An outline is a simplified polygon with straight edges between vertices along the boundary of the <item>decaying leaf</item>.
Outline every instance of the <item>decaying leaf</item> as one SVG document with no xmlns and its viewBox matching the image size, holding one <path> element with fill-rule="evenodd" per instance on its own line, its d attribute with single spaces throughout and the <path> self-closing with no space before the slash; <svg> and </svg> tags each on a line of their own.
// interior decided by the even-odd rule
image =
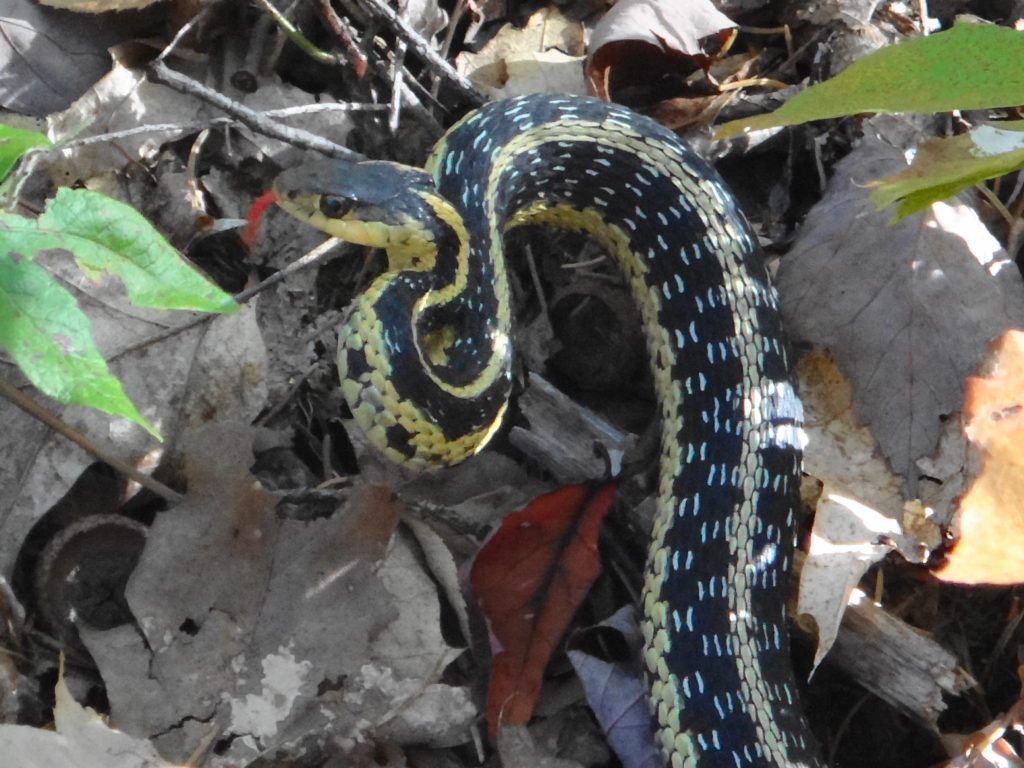
<svg viewBox="0 0 1024 768">
<path fill-rule="evenodd" d="M 586 79 L 591 92 L 608 101 L 612 71 L 618 68 L 627 68 L 631 71 L 641 70 L 666 57 L 672 60 L 689 59 L 702 67 L 709 65 L 711 60 L 701 48 L 700 40 L 716 34 L 724 43 L 735 24 L 715 8 L 709 0 L 690 0 L 684 3 L 667 3 L 656 0 L 620 0 L 604 16 L 595 28 L 590 41 L 586 69 Z"/>
<path fill-rule="evenodd" d="M 42 118 L 65 108 L 107 73 L 110 67 L 109 48 L 132 34 L 132 23 L 110 18 L 84 20 L 74 14 L 42 6 L 32 0 L 8 0 L 4 3 L 0 26 L 4 34 L 0 47 L 0 70 L 4 75 L 0 83 L 0 101 L 6 111 Z"/>
<path fill-rule="evenodd" d="M 939 540 L 935 524 L 930 527 L 935 533 L 923 547 L 920 539 L 929 531 L 920 525 L 911 536 L 905 534 L 903 526 L 904 503 L 899 481 L 888 468 L 871 433 L 855 418 L 850 383 L 840 374 L 827 352 L 813 351 L 798 362 L 808 444 L 805 453 L 805 472 L 821 484 L 808 554 L 801 574 L 797 613 L 810 615 L 816 621 L 818 645 L 815 656 L 815 666 L 825 657 L 835 639 L 850 593 L 870 566 L 895 548 L 907 559 L 917 563 Z"/>
<path fill-rule="evenodd" d="M 94 710 L 80 705 L 73 698 L 61 673 L 56 685 L 54 715 L 55 730 L 51 731 L 27 726 L 0 725 L 0 752 L 4 765 L 13 768 L 120 768 L 175 768 L 172 764 L 161 758 L 152 744 L 111 728 Z"/>
<path fill-rule="evenodd" d="M 665 3 L 654 0 L 621 0 L 603 16 L 595 28 L 590 45 L 590 56 L 597 56 L 603 46 L 615 42 L 629 40 L 641 41 L 668 51 L 693 56 L 702 55 L 701 39 L 733 28 L 735 23 L 719 11 L 707 0 L 692 0 L 686 3 Z"/>
<path fill-rule="evenodd" d="M 263 491 L 247 471 L 251 458 L 248 433 L 244 428 L 219 426 L 199 431 L 190 441 L 185 454 L 189 491 L 183 504 L 158 516 L 125 595 L 143 636 L 131 625 L 106 632 L 83 632 L 83 639 L 103 673 L 111 705 L 111 720 L 130 733 L 152 736 L 163 754 L 186 757 L 211 733 L 231 742 L 213 764 L 245 763 L 267 747 L 302 738 L 359 740 L 366 728 L 420 742 L 448 742 L 462 733 L 476 712 L 462 691 L 434 684 L 457 653 L 441 639 L 436 592 L 402 538 L 392 538 L 398 510 L 387 489 L 368 487 L 331 515 L 302 519 L 301 515 L 280 516 L 277 498 Z M 422 701 L 433 701 L 439 719 L 427 718 Z"/>
<path fill-rule="evenodd" d="M 591 710 L 604 730 L 611 745 L 625 768 L 660 768 L 664 763 L 653 736 L 654 724 L 648 700 L 648 693 L 640 672 L 642 638 L 633 606 L 625 606 L 599 625 L 579 632 L 580 637 L 590 631 L 614 631 L 620 635 L 626 647 L 625 659 L 614 662 L 574 649 L 568 651 L 569 658 L 584 687 Z"/>
<path fill-rule="evenodd" d="M 861 500 L 896 520 L 903 507 L 903 496 L 899 479 L 889 470 L 872 434 L 857 418 L 854 408 L 851 384 L 839 371 L 832 355 L 823 350 L 815 350 L 802 357 L 797 364 L 808 443 L 804 458 L 804 472 L 821 482 L 847 489 Z"/>
<path fill-rule="evenodd" d="M 614 483 L 597 488 L 589 485 L 568 486 L 534 500 L 526 509 L 508 514 L 497 532 L 482 547 L 473 564 L 471 574 L 473 590 L 486 617 L 492 637 L 493 662 L 488 697 L 488 726 L 493 738 L 502 724 L 525 724 L 530 718 L 540 696 L 543 672 L 572 617 L 600 569 L 597 553 L 597 534 L 614 497 Z"/>
</svg>

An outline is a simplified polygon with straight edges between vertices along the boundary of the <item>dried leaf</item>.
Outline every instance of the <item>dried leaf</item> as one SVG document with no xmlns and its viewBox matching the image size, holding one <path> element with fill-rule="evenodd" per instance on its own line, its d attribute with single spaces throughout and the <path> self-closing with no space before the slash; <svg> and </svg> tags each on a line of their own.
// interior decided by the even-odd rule
<svg viewBox="0 0 1024 768">
<path fill-rule="evenodd" d="M 535 499 L 526 509 L 509 514 L 492 537 L 483 545 L 472 566 L 471 583 L 490 627 L 494 654 L 487 710 L 489 730 L 493 738 L 503 724 L 526 724 L 540 696 L 543 670 L 600 568 L 596 545 L 600 525 L 614 498 L 615 484 L 607 484 L 598 488 L 586 485 L 568 486 Z"/>
<path fill-rule="evenodd" d="M 6 109 L 20 114 L 43 117 L 65 108 L 110 70 L 109 48 L 132 34 L 126 26 L 111 18 L 85 20 L 73 14 L 41 6 L 31 0 L 4 0 L 0 13 L 0 70 L 4 75 L 0 84 L 0 101 Z"/>
<path fill-rule="evenodd" d="M 158 516 L 125 595 L 145 639 L 132 627 L 82 634 L 105 679 L 115 723 L 132 733 L 159 734 L 157 744 L 166 755 L 187 757 L 205 733 L 194 722 L 215 720 L 217 727 L 237 736 L 214 764 L 247 763 L 262 749 L 293 733 L 358 733 L 367 728 L 416 742 L 461 738 L 476 712 L 465 696 L 445 686 L 429 690 L 458 652 L 442 640 L 436 591 L 411 549 L 394 535 L 398 506 L 389 490 L 368 485 L 330 516 L 281 515 L 276 498 L 261 489 L 247 469 L 251 462 L 250 435 L 244 428 L 219 426 L 204 430 L 191 439 L 186 452 L 189 491 L 183 504 Z M 437 713 L 448 721 L 429 718 L 417 696 L 429 692 L 431 702 L 448 701 Z"/>
<path fill-rule="evenodd" d="M 585 93 L 585 87 L 580 70 L 583 44 L 583 28 L 579 23 L 569 21 L 557 9 L 545 8 L 534 13 L 521 30 L 507 23 L 477 54 L 465 53 L 458 55 L 456 62 L 458 70 L 494 99 L 539 92 L 566 93 Z"/>
<path fill-rule="evenodd" d="M 604 45 L 612 42 L 628 40 L 639 40 L 668 51 L 694 56 L 702 54 L 700 40 L 736 26 L 734 22 L 715 8 L 709 0 L 691 0 L 685 3 L 667 3 L 656 0 L 620 0 L 604 16 L 595 28 L 590 42 L 591 56 L 596 55 Z"/>
<path fill-rule="evenodd" d="M 818 502 L 808 555 L 801 573 L 797 613 L 814 617 L 818 630 L 818 642 L 813 663 L 816 668 L 831 648 L 836 638 L 849 596 L 868 568 L 887 554 L 894 546 L 889 541 L 902 535 L 898 522 L 841 493 L 836 493 L 826 485 Z"/>
<path fill-rule="evenodd" d="M 625 661 L 613 662 L 591 655 L 580 650 L 568 650 L 568 656 L 582 683 L 591 709 L 607 735 L 609 741 L 625 768 L 660 768 L 664 762 L 654 740 L 654 724 L 650 708 L 648 690 L 641 677 L 639 661 L 642 643 L 642 638 L 632 605 L 621 609 L 600 625 L 583 630 L 579 634 L 594 630 L 613 631 L 621 633 L 627 652 Z"/>
<path fill-rule="evenodd" d="M 673 60 L 683 57 L 691 59 L 700 67 L 707 68 L 711 61 L 700 45 L 700 40 L 716 34 L 724 43 L 735 23 L 718 11 L 709 0 L 691 0 L 687 2 L 667 3 L 656 0 L 620 0 L 605 15 L 597 25 L 591 38 L 586 68 L 586 78 L 591 93 L 605 100 L 610 100 L 609 87 L 615 69 L 625 69 L 634 74 L 659 66 L 660 61 L 666 56 Z M 614 79 L 621 79 L 621 75 L 615 75 Z"/>
<path fill-rule="evenodd" d="M 972 450 L 980 455 L 980 470 L 960 504 L 954 528 L 958 534 L 957 542 L 936 574 L 941 580 L 960 583 L 1013 584 L 1024 582 L 1024 331 L 1007 331 L 991 347 L 990 357 L 983 363 L 979 374 L 968 379 L 964 402 L 964 427 Z"/>
<path fill-rule="evenodd" d="M 27 726 L 0 725 L 0 752 L 5 766 L 21 768 L 51 768 L 67 766 L 77 768 L 174 768 L 172 764 L 163 760 L 149 741 L 136 739 L 120 731 L 110 728 L 94 710 L 79 705 L 71 696 L 62 673 L 56 685 L 54 714 L 55 732 Z"/>
</svg>

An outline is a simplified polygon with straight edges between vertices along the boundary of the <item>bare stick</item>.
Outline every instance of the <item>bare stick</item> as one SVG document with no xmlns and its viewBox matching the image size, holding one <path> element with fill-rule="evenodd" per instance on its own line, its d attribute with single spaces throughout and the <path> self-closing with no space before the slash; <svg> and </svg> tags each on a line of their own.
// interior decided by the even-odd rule
<svg viewBox="0 0 1024 768">
<path fill-rule="evenodd" d="M 340 241 L 335 238 L 329 238 L 300 258 L 292 262 L 260 282 L 234 295 L 235 301 L 240 304 L 244 303 L 254 296 L 298 271 L 316 263 L 330 252 Z M 137 350 L 174 336 L 191 329 L 203 323 L 211 321 L 216 315 L 204 314 L 179 325 L 174 326 L 120 350 L 108 359 L 113 360 Z"/>
<path fill-rule="evenodd" d="M 459 73 L 442 57 L 403 19 L 389 6 L 380 0 L 360 0 L 360 5 L 370 12 L 374 17 L 387 23 L 399 36 L 403 38 L 434 72 L 455 85 L 464 96 L 476 106 L 482 105 L 487 99 L 464 75 Z"/>
<path fill-rule="evenodd" d="M 327 156 L 355 162 L 366 159 L 362 155 L 305 130 L 289 127 L 267 119 L 259 113 L 215 91 L 159 62 L 155 62 L 146 69 L 150 79 L 180 92 L 195 96 L 221 109 L 243 124 L 264 135 L 284 141 L 299 147 L 319 152 Z"/>
<path fill-rule="evenodd" d="M 76 429 L 67 424 L 57 416 L 33 400 L 17 388 L 0 379 L 0 395 L 30 415 L 81 447 L 90 454 L 106 463 L 124 475 L 157 494 L 171 504 L 180 503 L 184 497 L 172 489 L 121 460 L 111 451 L 92 441 Z"/>
</svg>

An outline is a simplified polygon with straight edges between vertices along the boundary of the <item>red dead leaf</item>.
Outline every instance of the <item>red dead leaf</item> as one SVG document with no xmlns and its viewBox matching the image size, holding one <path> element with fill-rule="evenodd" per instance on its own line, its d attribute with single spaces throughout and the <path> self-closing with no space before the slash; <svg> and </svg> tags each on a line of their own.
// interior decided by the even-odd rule
<svg viewBox="0 0 1024 768">
<path fill-rule="evenodd" d="M 539 699 L 544 667 L 600 569 L 597 546 L 599 528 L 614 499 L 615 483 L 600 486 L 571 485 L 533 500 L 526 509 L 508 514 L 499 530 L 482 547 L 473 564 L 470 577 L 472 586 L 491 629 L 494 654 L 487 709 L 490 736 L 494 738 L 501 724 L 527 724 Z"/>
<path fill-rule="evenodd" d="M 980 455 L 981 470 L 960 503 L 954 525 L 959 534 L 959 539 L 936 576 L 945 581 L 978 584 L 1012 584 L 1024 582 L 1024 332 L 1012 330 L 1003 333 L 990 347 L 990 355 L 981 367 L 989 376 L 974 376 L 967 379 L 963 414 L 966 434 L 973 452 Z"/>
</svg>

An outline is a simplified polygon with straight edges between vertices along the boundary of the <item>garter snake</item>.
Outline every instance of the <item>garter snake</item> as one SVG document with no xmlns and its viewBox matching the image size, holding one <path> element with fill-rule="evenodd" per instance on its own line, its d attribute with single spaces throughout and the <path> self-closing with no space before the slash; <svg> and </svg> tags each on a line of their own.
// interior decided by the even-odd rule
<svg viewBox="0 0 1024 768">
<path fill-rule="evenodd" d="M 717 173 L 665 128 L 624 108 L 578 97 L 526 96 L 490 104 L 461 119 L 437 144 L 423 170 L 382 162 L 323 162 L 285 170 L 274 183 L 278 203 L 290 213 L 343 240 L 388 249 L 389 269 L 353 302 L 337 352 L 343 392 L 359 425 L 382 451 L 398 462 L 423 467 L 447 466 L 483 448 L 501 422 L 510 389 L 510 290 L 503 254 L 503 233 L 527 221 L 582 231 L 598 241 L 621 266 L 641 315 L 663 423 L 657 512 L 643 587 L 644 658 L 660 748 L 671 767 L 817 766 L 816 750 L 797 701 L 789 653 L 784 607 L 800 472 L 802 410 L 796 394 L 776 303 L 754 235 Z"/>
</svg>

